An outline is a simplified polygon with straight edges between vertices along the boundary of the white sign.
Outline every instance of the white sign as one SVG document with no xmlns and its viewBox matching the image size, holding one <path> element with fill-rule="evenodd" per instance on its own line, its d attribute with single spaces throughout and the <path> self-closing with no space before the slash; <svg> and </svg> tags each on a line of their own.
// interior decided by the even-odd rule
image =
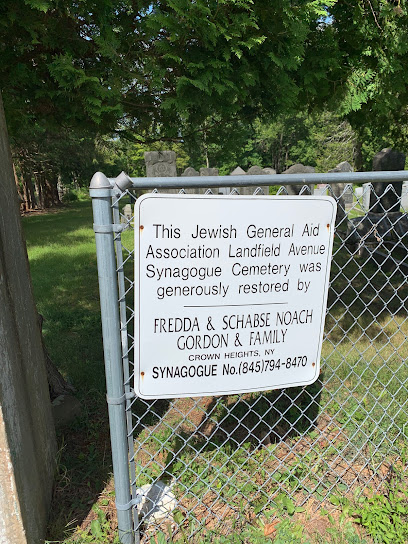
<svg viewBox="0 0 408 544">
<path fill-rule="evenodd" d="M 140 397 L 148 399 L 218 395 L 267 390 L 313 383 L 319 375 L 321 347 L 327 298 L 336 206 L 334 198 L 322 196 L 227 196 L 146 194 L 137 201 L 135 208 L 135 390 Z"/>
</svg>

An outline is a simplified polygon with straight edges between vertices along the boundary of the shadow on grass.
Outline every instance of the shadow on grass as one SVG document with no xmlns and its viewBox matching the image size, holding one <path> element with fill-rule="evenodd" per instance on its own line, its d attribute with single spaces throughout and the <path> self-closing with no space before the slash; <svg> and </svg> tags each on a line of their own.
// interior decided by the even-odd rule
<svg viewBox="0 0 408 544">
<path fill-rule="evenodd" d="M 334 254 L 331 270 L 331 283 L 328 300 L 328 315 L 326 319 L 325 329 L 328 337 L 333 343 L 338 343 L 344 340 L 349 340 L 352 334 L 362 335 L 368 340 L 383 343 L 388 341 L 388 336 L 384 328 L 387 318 L 393 318 L 397 316 L 404 319 L 407 315 L 408 305 L 408 294 L 406 274 L 406 269 L 402 269 L 398 264 L 392 250 L 388 250 L 385 246 L 380 245 L 379 249 L 387 255 L 382 262 L 378 262 L 379 258 L 371 256 L 365 252 L 358 258 L 356 248 L 344 246 L 339 250 L 339 242 L 335 241 Z"/>
<path fill-rule="evenodd" d="M 224 439 L 228 439 L 234 447 L 243 443 L 246 437 L 253 447 L 270 443 L 276 443 L 288 438 L 301 435 L 315 427 L 318 415 L 321 392 L 321 381 L 319 380 L 313 384 L 304 388 L 298 387 L 268 392 L 261 394 L 253 394 L 227 404 L 223 410 L 225 414 L 220 421 L 217 433 Z"/>
<path fill-rule="evenodd" d="M 150 431 L 151 440 L 142 442 L 142 448 L 156 458 L 157 464 L 154 472 L 150 474 L 150 478 L 168 481 L 179 476 L 179 470 L 183 474 L 186 465 L 193 461 L 195 457 L 204 453 L 220 450 L 234 452 L 243 447 L 248 450 L 254 450 L 295 437 L 301 436 L 316 428 L 318 419 L 323 376 L 310 386 L 250 394 L 208 398 L 204 406 L 201 399 L 195 399 L 195 404 L 185 403 L 184 399 L 177 399 L 171 402 L 167 414 Z M 156 457 L 156 452 L 161 450 L 162 454 Z M 174 417 L 180 418 L 178 424 Z M 170 427 L 175 431 L 170 433 Z"/>
<path fill-rule="evenodd" d="M 61 450 L 47 537 L 52 541 L 64 540 L 69 526 L 74 527 L 82 523 L 108 482 L 112 471 L 109 432 L 105 393 L 105 384 L 96 260 L 91 253 L 66 254 L 62 251 L 50 251 L 31 262 L 31 269 L 38 310 L 44 317 L 44 339 L 51 358 L 65 378 L 71 382 L 81 403 L 81 416 L 69 426 L 58 430 L 57 437 Z"/>
</svg>

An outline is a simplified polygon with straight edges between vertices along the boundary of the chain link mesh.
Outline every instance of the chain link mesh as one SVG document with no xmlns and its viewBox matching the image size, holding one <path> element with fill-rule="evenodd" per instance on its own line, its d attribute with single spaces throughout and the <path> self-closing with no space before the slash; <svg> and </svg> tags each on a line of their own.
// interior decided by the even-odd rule
<svg viewBox="0 0 408 544">
<path fill-rule="evenodd" d="M 150 535 L 171 525 L 173 535 L 182 529 L 192 534 L 202 528 L 228 534 L 239 520 L 260 516 L 274 503 L 289 495 L 293 504 L 313 510 L 328 504 L 334 493 L 348 494 L 377 492 L 383 489 L 395 471 L 406 472 L 408 453 L 408 371 L 406 363 L 407 345 L 407 255 L 408 219 L 393 184 L 380 191 L 375 185 L 365 184 L 362 190 L 349 185 L 334 184 L 318 187 L 319 194 L 329 194 L 337 200 L 338 207 L 320 377 L 313 385 L 267 392 L 229 396 L 148 401 L 138 398 L 128 400 L 126 408 L 132 497 L 138 502 L 135 529 L 140 532 L 141 542 L 149 542 Z M 133 381 L 133 343 L 134 294 L 133 271 L 133 205 L 137 195 L 131 190 L 112 200 L 114 222 L 124 225 L 124 231 L 115 235 L 118 273 L 125 392 L 131 392 Z M 312 186 L 303 186 L 299 194 L 310 194 Z M 264 194 L 268 188 L 257 188 L 253 194 Z M 276 194 L 287 194 L 287 188 L 281 186 Z"/>
</svg>

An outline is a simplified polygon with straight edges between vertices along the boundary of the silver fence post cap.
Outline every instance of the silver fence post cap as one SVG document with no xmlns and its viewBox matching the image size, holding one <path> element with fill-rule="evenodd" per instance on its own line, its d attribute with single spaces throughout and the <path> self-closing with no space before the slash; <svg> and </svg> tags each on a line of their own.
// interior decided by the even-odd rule
<svg viewBox="0 0 408 544">
<path fill-rule="evenodd" d="M 111 188 L 111 185 L 108 178 L 101 172 L 96 172 L 93 176 L 91 180 L 90 187 L 90 189 L 102 189 Z"/>
</svg>

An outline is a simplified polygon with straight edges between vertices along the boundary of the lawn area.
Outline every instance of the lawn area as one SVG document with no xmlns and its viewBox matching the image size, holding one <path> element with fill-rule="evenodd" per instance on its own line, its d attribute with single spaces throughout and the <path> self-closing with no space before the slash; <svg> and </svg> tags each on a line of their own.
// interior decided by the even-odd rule
<svg viewBox="0 0 408 544">
<path fill-rule="evenodd" d="M 89 200 L 85 200 L 53 213 L 33 215 L 23 218 L 23 225 L 29 258 L 35 297 L 38 310 L 44 317 L 43 331 L 47 346 L 57 367 L 72 383 L 80 394 L 88 395 L 89 391 L 104 392 L 104 377 L 100 328 L 100 318 L 98 281 L 91 204 Z"/>
<path fill-rule="evenodd" d="M 86 198 L 63 209 L 43 214 L 32 214 L 22 219 L 27 246 L 35 298 L 38 310 L 44 317 L 43 332 L 47 348 L 53 361 L 64 376 L 74 386 L 82 407 L 81 417 L 68 428 L 59 431 L 59 471 L 54 497 L 48 537 L 51 541 L 61 541 L 86 519 L 92 506 L 106 489 L 112 471 L 106 401 L 97 269 L 91 205 L 90 199 Z"/>
<path fill-rule="evenodd" d="M 203 543 L 264 542 L 303 544 L 334 542 L 341 544 L 387 542 L 380 527 L 364 517 L 370 507 L 381 518 L 390 506 L 404 523 L 408 520 L 405 479 L 408 456 L 406 339 L 408 335 L 406 278 L 398 269 L 385 271 L 364 257 L 357 261 L 340 239 L 336 239 L 320 380 L 308 387 L 238 396 L 134 403 L 135 441 L 141 447 L 136 464 L 139 486 L 159 479 L 171 483 L 179 502 L 177 524 L 184 529 L 174 540 Z M 114 541 L 116 525 L 106 404 L 97 272 L 91 203 L 87 198 L 55 212 L 25 216 L 23 221 L 37 307 L 44 318 L 44 337 L 52 360 L 75 388 L 83 407 L 81 417 L 70 427 L 59 433 L 60 463 L 48 536 L 50 541 L 94 543 Z M 209 523 L 204 534 L 199 529 L 216 511 L 222 519 L 223 537 Z M 404 544 L 406 535 L 395 522 L 387 530 L 394 544 Z M 144 542 L 162 544 L 166 529 L 146 533 Z M 133 232 L 127 229 L 121 239 L 128 250 L 133 248 Z M 312 531 L 325 520 L 324 536 Z M 132 260 L 126 263 L 126 276 L 133 277 Z M 359 531 L 349 522 L 359 520 L 365 531 Z M 391 501 L 390 487 L 399 489 Z"/>
</svg>

